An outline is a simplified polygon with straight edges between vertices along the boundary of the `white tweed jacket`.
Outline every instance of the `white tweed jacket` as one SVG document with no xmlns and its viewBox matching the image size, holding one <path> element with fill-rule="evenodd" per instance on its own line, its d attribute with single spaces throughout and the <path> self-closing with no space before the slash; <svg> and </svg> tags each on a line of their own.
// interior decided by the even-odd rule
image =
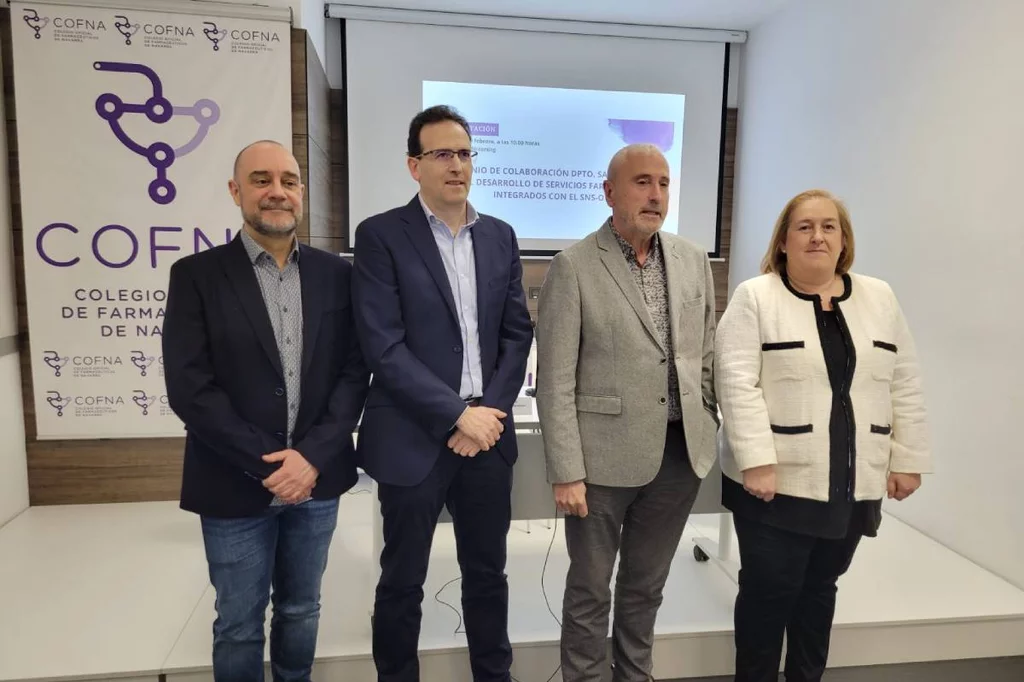
<svg viewBox="0 0 1024 682">
<path fill-rule="evenodd" d="M 725 433 L 721 462 L 723 473 L 741 484 L 743 470 L 767 464 L 776 464 L 777 493 L 827 502 L 829 498 L 829 425 L 832 403 L 832 392 L 819 335 L 820 299 L 798 293 L 780 275 L 768 274 L 743 282 L 736 290 L 717 328 L 715 362 L 715 382 Z M 858 501 L 884 498 L 888 473 L 926 473 L 932 470 L 924 400 L 913 340 L 895 295 L 885 281 L 851 274 L 847 280 L 847 295 L 834 301 L 855 366 L 846 397 L 850 406 L 854 496 Z"/>
</svg>

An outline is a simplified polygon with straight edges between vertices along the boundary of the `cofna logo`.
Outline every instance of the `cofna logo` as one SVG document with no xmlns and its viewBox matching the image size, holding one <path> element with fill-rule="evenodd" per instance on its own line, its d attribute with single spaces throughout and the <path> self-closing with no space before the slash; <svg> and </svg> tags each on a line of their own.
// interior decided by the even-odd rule
<svg viewBox="0 0 1024 682">
<path fill-rule="evenodd" d="M 131 400 L 140 410 L 143 416 L 149 416 L 151 408 L 155 405 L 159 405 L 162 407 L 169 407 L 169 401 L 166 394 L 148 394 L 145 390 L 137 389 L 132 392 Z"/>
<path fill-rule="evenodd" d="M 55 411 L 58 417 L 63 417 L 64 409 L 71 403 L 71 398 L 69 397 L 62 396 L 59 391 L 47 391 L 46 401 Z"/>
<path fill-rule="evenodd" d="M 260 28 L 225 28 L 213 22 L 204 21 L 204 32 L 209 40 L 215 44 L 215 50 L 219 49 L 216 44 L 228 38 L 239 46 L 269 46 L 276 43 L 281 43 L 281 37 L 277 31 Z"/>
<path fill-rule="evenodd" d="M 203 21 L 203 32 L 206 38 L 212 43 L 212 47 L 214 51 L 220 51 L 219 43 L 225 39 L 228 33 L 227 29 L 221 29 L 214 21 Z"/>
<path fill-rule="evenodd" d="M 25 23 L 34 33 L 34 39 L 41 39 L 41 31 L 48 25 L 50 21 L 49 17 L 43 17 L 39 15 L 38 11 L 32 8 L 24 8 L 23 19 Z"/>
<path fill-rule="evenodd" d="M 73 367 L 94 368 L 106 367 L 113 368 L 122 367 L 124 363 L 121 357 L 115 356 L 92 355 L 76 356 L 61 355 L 57 350 L 47 350 L 43 352 L 43 362 L 54 371 L 54 377 L 61 377 L 63 368 L 69 364 Z"/>
<path fill-rule="evenodd" d="M 64 15 L 58 15 L 52 18 L 39 15 L 38 10 L 31 8 L 24 8 L 22 18 L 25 23 L 33 32 L 36 39 L 41 39 L 43 30 L 50 24 L 56 29 L 79 31 L 90 31 L 94 32 L 107 30 L 105 22 L 101 19 L 93 19 Z"/>
<path fill-rule="evenodd" d="M 124 37 L 126 46 L 132 44 L 131 38 L 139 31 L 140 27 L 139 23 L 132 24 L 128 17 L 124 15 L 116 15 L 114 25 L 120 34 Z"/>
<path fill-rule="evenodd" d="M 107 412 L 111 412 L 125 404 L 124 398 L 120 396 L 102 395 L 67 395 L 55 390 L 48 390 L 46 394 L 46 401 L 59 417 L 63 417 L 66 409 L 69 405 L 73 405 L 77 408 L 84 408 L 94 412 L 90 416 L 99 416 L 95 411 L 99 409 Z"/>
<path fill-rule="evenodd" d="M 125 39 L 126 45 L 132 45 L 131 38 L 140 31 L 146 36 L 153 36 L 159 38 L 194 38 L 196 34 L 193 28 L 187 25 L 167 23 L 153 23 L 149 22 L 141 23 L 137 22 L 133 23 L 126 15 L 115 15 L 115 26 Z"/>
<path fill-rule="evenodd" d="M 96 113 L 108 123 L 115 138 L 130 151 L 144 158 L 154 170 L 156 177 L 148 184 L 148 194 L 152 201 L 161 205 L 172 204 L 176 195 L 176 187 L 167 174 L 175 161 L 198 148 L 220 116 L 219 104 L 209 99 L 200 99 L 190 106 L 175 105 L 165 96 L 163 83 L 159 75 L 150 67 L 140 63 L 97 61 L 93 65 L 96 72 L 144 76 L 149 82 L 152 95 L 142 103 L 127 103 L 114 92 L 107 92 L 98 96 L 95 103 Z M 196 131 L 192 138 L 177 147 L 166 141 L 157 141 L 147 145 L 140 144 L 127 133 L 121 119 L 128 114 L 145 116 L 152 124 L 162 125 L 176 116 L 190 116 L 196 121 Z"/>
<path fill-rule="evenodd" d="M 43 362 L 53 370 L 56 377 L 61 377 L 61 370 L 68 362 L 70 358 L 67 356 L 61 356 L 59 352 L 52 350 L 48 350 L 43 352 Z"/>
<path fill-rule="evenodd" d="M 144 416 L 148 416 L 150 407 L 154 405 L 157 401 L 157 396 L 148 394 L 143 390 L 134 390 L 132 396 L 132 400 L 141 411 Z"/>
<path fill-rule="evenodd" d="M 130 359 L 133 365 L 139 370 L 142 377 L 146 377 L 149 366 L 152 366 L 157 359 L 154 355 L 146 355 L 145 351 L 137 350 L 133 350 L 130 355 Z M 162 357 L 160 359 L 160 364 L 164 363 Z"/>
</svg>

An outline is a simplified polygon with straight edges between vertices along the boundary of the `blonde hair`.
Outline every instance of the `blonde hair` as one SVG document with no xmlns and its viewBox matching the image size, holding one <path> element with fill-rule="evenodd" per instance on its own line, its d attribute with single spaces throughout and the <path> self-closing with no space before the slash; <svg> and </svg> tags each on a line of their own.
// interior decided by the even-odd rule
<svg viewBox="0 0 1024 682">
<path fill-rule="evenodd" d="M 843 245 L 836 267 L 836 273 L 842 275 L 849 271 L 854 261 L 854 236 L 849 212 L 843 202 L 826 190 L 812 189 L 801 193 L 789 200 L 777 219 L 767 251 L 761 263 L 762 274 L 774 273 L 782 275 L 786 273 L 787 256 L 782 250 L 792 216 L 797 207 L 806 201 L 818 198 L 827 199 L 835 205 L 840 221 Z"/>
</svg>

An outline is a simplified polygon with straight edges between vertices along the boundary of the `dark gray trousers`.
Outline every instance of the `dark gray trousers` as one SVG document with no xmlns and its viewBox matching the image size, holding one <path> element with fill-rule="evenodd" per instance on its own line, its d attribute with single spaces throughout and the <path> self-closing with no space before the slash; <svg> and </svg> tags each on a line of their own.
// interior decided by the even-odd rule
<svg viewBox="0 0 1024 682">
<path fill-rule="evenodd" d="M 602 682 L 609 668 L 607 643 L 608 625 L 612 602 L 610 584 L 616 556 L 619 560 L 615 591 L 612 637 L 613 682 L 650 682 L 654 625 L 670 567 L 701 483 L 690 464 L 682 427 L 678 424 L 669 424 L 660 472 L 646 486 L 625 488 L 587 485 L 588 517 L 566 516 L 565 535 L 570 563 L 564 596 L 561 642 L 562 679 L 566 682 Z"/>
</svg>

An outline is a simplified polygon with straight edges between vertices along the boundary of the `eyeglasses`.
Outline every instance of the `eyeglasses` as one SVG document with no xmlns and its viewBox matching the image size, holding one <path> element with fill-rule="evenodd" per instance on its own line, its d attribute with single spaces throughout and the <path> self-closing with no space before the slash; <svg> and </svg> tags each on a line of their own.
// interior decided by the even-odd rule
<svg viewBox="0 0 1024 682">
<path fill-rule="evenodd" d="M 466 149 L 455 150 L 449 149 L 434 149 L 436 150 L 425 151 L 414 157 L 420 159 L 427 157 L 431 157 L 437 161 L 445 163 L 451 162 L 457 156 L 462 163 L 469 163 L 476 156 L 478 152 L 474 150 Z"/>
</svg>

